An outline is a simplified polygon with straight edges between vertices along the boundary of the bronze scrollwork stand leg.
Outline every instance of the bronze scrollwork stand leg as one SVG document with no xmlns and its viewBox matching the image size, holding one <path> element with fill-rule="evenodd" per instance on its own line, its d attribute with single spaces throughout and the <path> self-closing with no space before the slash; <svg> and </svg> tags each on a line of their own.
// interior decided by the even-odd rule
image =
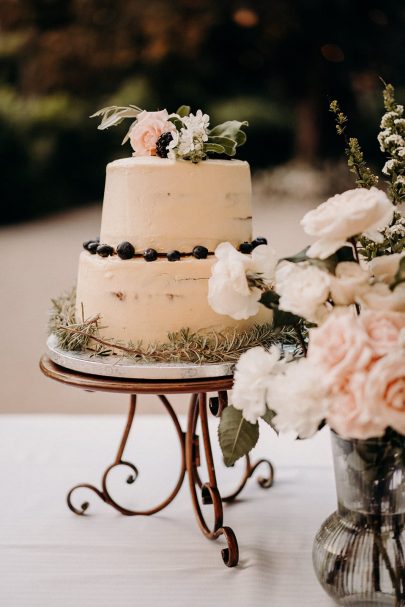
<svg viewBox="0 0 405 607">
<path fill-rule="evenodd" d="M 180 472 L 175 486 L 169 496 L 162 502 L 155 506 L 145 510 L 133 510 L 123 507 L 112 497 L 108 487 L 108 478 L 111 470 L 119 466 L 126 466 L 130 472 L 126 482 L 133 485 L 139 475 L 136 466 L 123 458 L 125 449 L 134 420 L 136 408 L 136 394 L 131 395 L 129 412 L 125 429 L 114 462 L 105 471 L 102 477 L 100 489 L 91 484 L 85 483 L 77 485 L 70 490 L 67 496 L 67 504 L 71 511 L 78 515 L 84 515 L 88 509 L 90 502 L 84 501 L 79 508 L 72 503 L 72 495 L 79 489 L 87 489 L 93 492 L 104 502 L 126 516 L 151 515 L 160 511 L 170 504 L 178 493 L 183 483 L 186 470 L 188 474 L 191 497 L 198 524 L 206 537 L 213 540 L 223 535 L 228 545 L 222 551 L 223 562 L 229 567 L 237 566 L 239 558 L 239 550 L 235 534 L 231 528 L 223 525 L 223 502 L 231 502 L 239 495 L 259 465 L 266 464 L 269 470 L 268 478 L 259 477 L 258 482 L 264 488 L 271 487 L 273 480 L 273 467 L 269 461 L 262 459 L 252 466 L 249 456 L 245 457 L 245 468 L 241 481 L 233 493 L 222 497 L 218 488 L 209 432 L 207 395 L 204 391 L 191 395 L 186 434 L 183 432 L 174 409 L 165 395 L 158 395 L 159 398 L 172 420 L 180 443 L 181 453 Z M 227 405 L 227 392 L 218 392 L 218 396 L 209 399 L 209 408 L 212 414 L 218 417 Z M 208 482 L 202 482 L 198 469 L 201 465 L 200 454 L 200 438 L 196 431 L 200 419 L 202 440 L 205 456 L 208 478 Z M 214 509 L 214 521 L 212 530 L 206 523 L 197 494 L 197 486 L 200 490 L 202 506 L 212 505 Z"/>
<path fill-rule="evenodd" d="M 159 395 L 160 400 L 169 414 L 175 427 L 179 440 L 181 448 L 181 467 L 178 480 L 174 488 L 168 497 L 161 503 L 147 510 L 131 510 L 121 506 L 113 499 L 108 489 L 107 482 L 110 471 L 118 466 L 126 466 L 131 472 L 126 481 L 129 484 L 134 483 L 138 475 L 138 469 L 131 463 L 122 459 L 129 435 L 134 419 L 136 407 L 136 395 L 131 395 L 130 400 L 130 406 L 126 425 L 115 460 L 105 471 L 102 477 L 102 491 L 93 485 L 85 483 L 77 485 L 70 490 L 67 496 L 67 503 L 69 508 L 77 515 L 84 515 L 89 506 L 89 502 L 82 503 L 80 509 L 74 506 L 72 502 L 72 495 L 78 489 L 88 489 L 92 491 L 106 503 L 124 515 L 130 516 L 141 515 L 151 515 L 160 511 L 170 504 L 174 499 L 178 493 L 183 483 L 186 469 L 185 460 L 185 444 L 184 435 L 177 417 L 167 398 L 163 395 Z"/>
</svg>

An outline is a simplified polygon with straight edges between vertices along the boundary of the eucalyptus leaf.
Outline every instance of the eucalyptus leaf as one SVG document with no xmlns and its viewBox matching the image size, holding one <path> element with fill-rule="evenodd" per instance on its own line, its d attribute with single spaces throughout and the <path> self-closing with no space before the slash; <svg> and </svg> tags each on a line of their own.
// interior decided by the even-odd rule
<svg viewBox="0 0 405 607">
<path fill-rule="evenodd" d="M 183 122 L 176 116 L 172 116 L 168 118 L 168 121 L 172 122 L 178 131 L 180 131 L 184 126 Z"/>
<path fill-rule="evenodd" d="M 176 114 L 181 118 L 182 118 L 189 115 L 191 110 L 190 106 L 184 105 L 182 105 L 177 109 Z"/>
<path fill-rule="evenodd" d="M 204 144 L 204 152 L 207 153 L 211 152 L 213 153 L 224 154 L 225 150 L 223 146 L 218 144 L 219 143 L 212 143 L 209 141 L 205 143 Z"/>
<path fill-rule="evenodd" d="M 303 249 L 303 250 L 292 256 L 281 258 L 280 261 L 288 261 L 294 263 L 299 263 L 304 261 L 308 261 L 310 259 L 307 255 L 307 252 L 309 248 L 309 246 Z"/>
<path fill-rule="evenodd" d="M 224 149 L 224 153 L 230 156 L 234 156 L 236 153 L 236 149 L 237 145 L 236 141 L 235 141 L 230 138 L 217 136 L 213 136 L 209 135 L 208 140 L 208 144 L 215 144 L 220 145 Z"/>
<path fill-rule="evenodd" d="M 231 121 L 227 121 L 221 124 L 216 126 L 209 131 L 209 137 L 223 137 L 228 138 L 235 142 L 237 146 L 243 145 L 246 141 L 246 134 L 241 128 L 245 126 L 249 126 L 247 121 L 240 122 L 240 121 L 233 120 Z"/>
<path fill-rule="evenodd" d="M 222 413 L 218 430 L 219 441 L 222 451 L 225 465 L 229 467 L 233 465 L 238 459 L 248 454 L 255 446 L 259 437 L 259 428 L 258 423 L 252 424 L 244 419 L 241 411 L 236 409 L 232 406 L 227 406 Z"/>
<path fill-rule="evenodd" d="M 142 113 L 142 109 L 133 105 L 128 106 L 109 106 L 101 109 L 96 112 L 90 116 L 91 118 L 96 117 L 102 117 L 101 124 L 97 127 L 100 131 L 106 129 L 112 126 L 115 126 L 119 124 L 126 118 L 136 118 L 141 111 Z"/>
</svg>

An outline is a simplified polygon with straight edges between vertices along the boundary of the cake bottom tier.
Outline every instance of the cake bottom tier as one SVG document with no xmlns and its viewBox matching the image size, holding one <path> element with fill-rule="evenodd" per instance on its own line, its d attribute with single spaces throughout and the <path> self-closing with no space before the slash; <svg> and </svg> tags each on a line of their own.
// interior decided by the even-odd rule
<svg viewBox="0 0 405 607">
<path fill-rule="evenodd" d="M 208 288 L 208 281 L 215 258 L 200 260 L 190 257 L 173 263 L 161 258 L 151 263 L 139 258 L 124 261 L 115 256 L 105 258 L 83 251 L 80 256 L 77 288 L 76 311 L 77 320 L 88 319 L 99 313 L 102 336 L 109 339 L 147 343 L 167 341 L 168 334 L 186 328 L 194 332 L 204 332 L 208 331 L 225 332 L 235 329 L 243 331 L 254 325 L 271 322 L 271 312 L 263 307 L 256 316 L 243 321 L 237 321 L 227 316 L 217 314 L 210 307 L 207 300 Z"/>
</svg>

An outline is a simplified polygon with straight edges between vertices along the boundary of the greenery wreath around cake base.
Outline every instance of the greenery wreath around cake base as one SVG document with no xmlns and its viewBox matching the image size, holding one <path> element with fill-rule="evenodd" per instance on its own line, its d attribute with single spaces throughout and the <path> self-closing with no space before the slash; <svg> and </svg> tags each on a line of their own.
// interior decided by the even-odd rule
<svg viewBox="0 0 405 607">
<path fill-rule="evenodd" d="M 232 329 L 219 333 L 214 331 L 202 332 L 191 332 L 187 327 L 173 333 L 168 333 L 167 341 L 162 343 L 124 342 L 102 337 L 100 331 L 103 327 L 101 315 L 86 319 L 83 312 L 81 321 L 77 322 L 75 308 L 76 291 L 72 290 L 53 300 L 49 321 L 49 333 L 56 336 L 59 348 L 66 351 L 84 352 L 92 356 L 102 356 L 119 355 L 129 359 L 136 363 L 152 363 L 179 362 L 196 364 L 211 363 L 236 363 L 242 353 L 255 346 L 269 347 L 275 343 L 289 344 L 299 349 L 299 345 L 295 331 L 290 327 L 276 327 L 271 323 L 255 325 L 248 330 L 242 332 Z"/>
</svg>

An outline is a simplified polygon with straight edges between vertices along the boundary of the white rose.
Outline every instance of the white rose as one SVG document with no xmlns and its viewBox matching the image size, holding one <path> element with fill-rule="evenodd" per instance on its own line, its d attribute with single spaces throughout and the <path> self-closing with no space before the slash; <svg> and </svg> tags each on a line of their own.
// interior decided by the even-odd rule
<svg viewBox="0 0 405 607">
<path fill-rule="evenodd" d="M 340 305 L 349 305 L 354 303 L 356 295 L 364 290 L 368 285 L 369 279 L 369 275 L 367 271 L 363 270 L 359 264 L 355 262 L 341 262 L 336 266 L 335 275 L 331 277 L 331 295 L 334 303 Z"/>
<path fill-rule="evenodd" d="M 375 278 L 388 284 L 392 283 L 398 270 L 401 258 L 405 256 L 405 252 L 390 255 L 386 255 L 379 257 L 373 259 L 370 264 L 370 272 Z"/>
<path fill-rule="evenodd" d="M 262 292 L 258 287 L 249 285 L 248 276 L 259 277 L 266 282 L 272 280 L 276 263 L 276 254 L 268 245 L 261 245 L 255 248 L 250 256 L 239 252 L 229 243 L 221 243 L 216 249 L 215 254 L 218 260 L 212 269 L 212 274 L 208 283 L 208 302 L 212 309 L 219 314 L 227 315 L 237 320 L 246 319 L 257 314 L 260 307 L 259 301 Z"/>
<path fill-rule="evenodd" d="M 279 308 L 285 311 L 291 312 L 308 320 L 317 323 L 322 322 L 327 314 L 327 309 L 325 305 L 329 295 L 331 278 L 329 274 L 313 265 L 307 265 L 295 264 L 291 262 L 283 262 L 276 271 L 276 292 L 280 295 Z"/>
<path fill-rule="evenodd" d="M 386 227 L 392 218 L 394 207 L 384 192 L 374 187 L 369 188 L 357 188 L 334 196 L 305 215 L 301 221 L 304 231 L 308 234 L 319 239 L 312 244 L 307 253 L 309 257 L 324 259 L 336 252 L 340 247 L 344 246 L 351 237 L 366 232 L 375 237 L 374 233 Z"/>
<path fill-rule="evenodd" d="M 251 423 L 255 424 L 259 417 L 266 413 L 266 405 L 268 394 L 268 384 L 270 376 L 279 370 L 283 363 L 279 361 L 280 357 L 280 350 L 274 345 L 269 352 L 261 347 L 255 347 L 242 354 L 236 366 L 234 377 L 234 383 L 232 391 L 231 402 L 235 408 L 241 410 L 244 418 Z"/>
<path fill-rule="evenodd" d="M 281 432 L 295 431 L 300 438 L 307 438 L 311 436 L 318 430 L 319 426 L 326 415 L 326 406 L 325 391 L 319 381 L 319 369 L 311 364 L 307 359 L 301 359 L 285 365 L 281 373 L 270 377 L 268 383 L 268 407 L 276 413 L 273 421 L 277 429 Z"/>
<path fill-rule="evenodd" d="M 392 292 L 386 283 L 375 283 L 366 290 L 357 296 L 356 300 L 362 307 L 377 310 L 387 310 L 399 312 L 405 312 L 405 283 L 400 283 Z"/>
</svg>

